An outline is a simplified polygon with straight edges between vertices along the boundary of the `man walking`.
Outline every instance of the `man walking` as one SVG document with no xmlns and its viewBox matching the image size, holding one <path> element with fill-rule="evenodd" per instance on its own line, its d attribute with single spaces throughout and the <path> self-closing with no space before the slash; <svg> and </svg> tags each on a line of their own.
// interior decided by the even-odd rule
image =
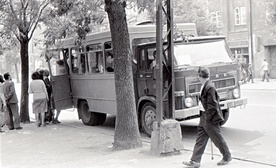
<svg viewBox="0 0 276 168">
<path fill-rule="evenodd" d="M 267 82 L 269 82 L 268 71 L 268 61 L 267 63 L 266 59 L 264 59 L 263 63 L 260 69 L 260 72 L 263 68 L 264 73 L 263 71 L 262 79 L 263 83 L 266 78 Z"/>
<path fill-rule="evenodd" d="M 18 102 L 17 95 L 16 95 L 14 83 L 11 79 L 11 77 L 9 73 L 6 73 L 2 76 L 4 76 L 5 82 L 4 82 L 2 87 L 3 87 L 4 96 L 7 104 L 7 108 L 9 113 L 9 120 L 10 122 L 8 126 L 10 130 L 16 129 L 17 130 L 22 129 L 22 127 L 20 125 L 20 118 L 18 110 Z"/>
<path fill-rule="evenodd" d="M 217 163 L 217 165 L 225 165 L 229 163 L 232 159 L 231 154 L 227 145 L 221 133 L 221 124 L 224 120 L 222 114 L 219 103 L 219 97 L 217 93 L 216 89 L 212 82 L 209 80 L 210 72 L 207 67 L 200 67 L 198 71 L 198 78 L 202 84 L 201 88 L 199 101 L 200 117 L 200 122 L 198 128 L 198 133 L 196 141 L 191 159 L 187 162 L 182 163 L 187 166 L 196 168 L 200 167 L 200 162 L 209 138 L 210 138 L 215 145 L 219 150 L 223 156 L 222 160 Z"/>
</svg>

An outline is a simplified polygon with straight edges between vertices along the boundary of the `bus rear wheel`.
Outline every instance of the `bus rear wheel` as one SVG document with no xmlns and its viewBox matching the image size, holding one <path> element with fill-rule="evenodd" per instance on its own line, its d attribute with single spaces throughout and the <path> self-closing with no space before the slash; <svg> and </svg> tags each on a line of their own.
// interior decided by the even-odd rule
<svg viewBox="0 0 276 168">
<path fill-rule="evenodd" d="M 142 131 L 148 135 L 150 137 L 151 135 L 152 130 L 153 132 L 153 122 L 156 121 L 156 109 L 154 104 L 150 102 L 148 102 L 143 105 L 142 110 L 140 116 L 141 121 Z"/>
<path fill-rule="evenodd" d="M 81 101 L 78 107 L 78 111 L 80 114 L 82 121 L 85 125 L 93 126 L 98 124 L 98 115 L 96 113 L 92 112 L 89 111 L 89 107 L 87 102 L 85 101 Z"/>
</svg>

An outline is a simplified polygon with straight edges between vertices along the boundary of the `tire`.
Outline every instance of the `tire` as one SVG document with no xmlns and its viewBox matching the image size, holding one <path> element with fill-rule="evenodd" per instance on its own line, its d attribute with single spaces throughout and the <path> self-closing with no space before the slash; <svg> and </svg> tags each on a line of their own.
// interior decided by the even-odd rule
<svg viewBox="0 0 276 168">
<path fill-rule="evenodd" d="M 142 131 L 150 137 L 151 135 L 152 130 L 153 132 L 153 122 L 156 121 L 156 108 L 154 104 L 150 102 L 148 102 L 143 105 L 142 110 L 140 116 L 141 128 L 142 126 Z"/>
<path fill-rule="evenodd" d="M 229 109 L 224 109 L 226 110 L 222 110 L 223 115 L 224 119 L 224 121 L 220 124 L 223 125 L 228 121 L 230 112 L 229 113 Z"/>
<path fill-rule="evenodd" d="M 105 122 L 107 115 L 104 113 L 95 113 L 95 115 L 97 115 L 98 120 L 97 124 L 100 125 L 101 125 Z"/>
<path fill-rule="evenodd" d="M 93 126 L 98 124 L 98 115 L 93 112 L 90 112 L 89 109 L 88 103 L 85 101 L 81 101 L 78 107 L 78 111 L 81 116 L 82 122 L 86 125 Z"/>
</svg>

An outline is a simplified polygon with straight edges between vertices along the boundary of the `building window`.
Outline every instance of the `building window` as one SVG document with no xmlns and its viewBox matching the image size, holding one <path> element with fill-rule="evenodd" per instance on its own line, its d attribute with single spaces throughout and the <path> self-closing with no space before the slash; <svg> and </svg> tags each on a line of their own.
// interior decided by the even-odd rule
<svg viewBox="0 0 276 168">
<path fill-rule="evenodd" d="M 216 24 L 217 28 L 221 28 L 222 26 L 222 18 L 221 11 L 213 11 L 215 12 L 211 12 L 211 19 L 212 23 Z"/>
<path fill-rule="evenodd" d="M 235 25 L 246 25 L 246 8 L 244 7 L 236 7 L 234 10 L 235 21 Z"/>
</svg>

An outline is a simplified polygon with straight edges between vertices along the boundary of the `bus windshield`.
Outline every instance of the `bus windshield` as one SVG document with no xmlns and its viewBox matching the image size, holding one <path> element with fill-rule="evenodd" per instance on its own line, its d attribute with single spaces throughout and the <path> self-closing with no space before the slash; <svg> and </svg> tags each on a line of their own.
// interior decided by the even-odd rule
<svg viewBox="0 0 276 168">
<path fill-rule="evenodd" d="M 175 44 L 174 49 L 175 57 L 175 61 L 176 67 L 187 66 L 199 66 L 212 64 L 219 63 L 227 63 L 232 62 L 231 56 L 228 52 L 227 47 L 224 40 L 220 40 L 222 41 L 214 41 L 206 43 L 200 43 L 194 44 L 196 43 Z"/>
</svg>

